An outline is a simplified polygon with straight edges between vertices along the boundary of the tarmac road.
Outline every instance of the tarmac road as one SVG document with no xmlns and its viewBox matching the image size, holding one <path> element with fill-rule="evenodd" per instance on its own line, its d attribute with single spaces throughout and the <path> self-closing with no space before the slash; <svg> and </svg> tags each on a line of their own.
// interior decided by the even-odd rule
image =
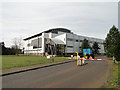
<svg viewBox="0 0 120 90">
<path fill-rule="evenodd" d="M 87 64 L 83 66 L 78 66 L 77 67 L 76 62 L 73 62 L 62 64 L 49 67 L 47 67 L 31 71 L 24 72 L 10 75 L 6 76 L 3 76 L 2 80 L 3 88 L 98 88 L 102 87 L 107 80 L 108 79 L 108 75 L 110 70 L 110 65 L 105 61 L 87 61 L 88 64 Z"/>
</svg>

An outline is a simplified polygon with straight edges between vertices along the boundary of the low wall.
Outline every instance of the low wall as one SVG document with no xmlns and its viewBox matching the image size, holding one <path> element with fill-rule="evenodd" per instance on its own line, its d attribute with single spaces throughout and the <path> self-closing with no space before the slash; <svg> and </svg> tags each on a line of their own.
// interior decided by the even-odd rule
<svg viewBox="0 0 120 90">
<path fill-rule="evenodd" d="M 35 55 L 38 56 L 36 55 L 40 56 L 44 56 L 44 53 L 24 53 L 24 55 Z"/>
</svg>

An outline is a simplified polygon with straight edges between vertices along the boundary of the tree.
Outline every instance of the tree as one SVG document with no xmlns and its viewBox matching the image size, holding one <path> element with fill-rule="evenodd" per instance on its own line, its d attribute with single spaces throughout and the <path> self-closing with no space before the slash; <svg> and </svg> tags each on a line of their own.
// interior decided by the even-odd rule
<svg viewBox="0 0 120 90">
<path fill-rule="evenodd" d="M 13 41 L 13 46 L 12 44 L 11 48 L 14 52 L 15 53 L 18 55 L 20 52 L 21 54 L 22 42 L 22 38 L 21 37 L 19 38 L 14 38 Z"/>
<path fill-rule="evenodd" d="M 105 39 L 104 44 L 104 48 L 107 56 L 110 57 L 115 56 L 116 60 L 118 61 L 119 60 L 120 62 L 120 33 L 117 28 L 113 25 L 113 27 L 112 27 L 107 35 L 107 37 Z"/>
<path fill-rule="evenodd" d="M 94 54 L 98 54 L 99 53 L 99 49 L 100 49 L 97 42 L 94 42 L 92 48 L 93 48 L 93 52 Z"/>
<path fill-rule="evenodd" d="M 6 48 L 4 42 L 0 42 L 0 49 L 1 53 L 0 51 L 1 54 L 0 55 L 5 55 L 6 53 Z"/>
<path fill-rule="evenodd" d="M 84 49 L 91 48 L 89 44 L 87 39 L 84 39 L 82 42 L 81 48 Z"/>
<path fill-rule="evenodd" d="M 91 48 L 89 44 L 87 39 L 85 39 L 82 41 L 81 50 L 83 54 L 83 49 L 86 49 Z"/>
<path fill-rule="evenodd" d="M 15 49 L 10 48 L 6 47 L 5 46 L 4 42 L 1 42 L 0 44 L 0 48 L 2 52 L 0 52 L 0 55 L 15 55 L 16 53 L 15 54 Z"/>
<path fill-rule="evenodd" d="M 13 47 L 16 49 L 20 49 L 22 46 L 22 38 L 21 37 L 19 38 L 14 38 L 13 41 Z"/>
</svg>

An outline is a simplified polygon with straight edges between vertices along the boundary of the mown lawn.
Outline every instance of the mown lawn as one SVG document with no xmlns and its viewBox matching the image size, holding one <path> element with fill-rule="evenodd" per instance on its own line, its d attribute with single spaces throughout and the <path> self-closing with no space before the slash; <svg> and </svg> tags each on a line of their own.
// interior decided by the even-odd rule
<svg viewBox="0 0 120 90">
<path fill-rule="evenodd" d="M 46 57 L 34 56 L 23 56 L 9 55 L 3 55 L 2 58 L 2 69 L 8 69 L 17 67 L 21 67 L 35 65 L 40 64 L 51 63 L 52 62 L 52 58 L 48 59 Z M 63 61 L 67 60 L 66 57 L 55 57 L 54 60 L 54 62 Z"/>
</svg>

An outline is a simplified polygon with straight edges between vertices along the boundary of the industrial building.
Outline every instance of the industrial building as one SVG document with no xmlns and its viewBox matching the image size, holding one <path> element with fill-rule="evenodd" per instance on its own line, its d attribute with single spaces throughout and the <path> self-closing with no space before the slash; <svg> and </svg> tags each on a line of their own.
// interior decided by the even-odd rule
<svg viewBox="0 0 120 90">
<path fill-rule="evenodd" d="M 70 30 L 63 28 L 54 28 L 56 29 L 51 29 L 44 31 L 40 33 L 24 39 L 25 43 L 24 41 L 24 54 L 27 55 L 39 55 L 44 56 L 45 54 L 54 55 L 71 55 L 76 53 L 76 51 L 79 53 L 83 52 L 81 50 L 81 45 L 83 40 L 86 39 L 87 39 L 91 47 L 95 41 L 96 42 L 97 42 L 100 48 L 99 51 L 100 53 L 104 53 L 103 39 L 101 39 L 90 37 L 83 36 L 75 34 Z"/>
</svg>

